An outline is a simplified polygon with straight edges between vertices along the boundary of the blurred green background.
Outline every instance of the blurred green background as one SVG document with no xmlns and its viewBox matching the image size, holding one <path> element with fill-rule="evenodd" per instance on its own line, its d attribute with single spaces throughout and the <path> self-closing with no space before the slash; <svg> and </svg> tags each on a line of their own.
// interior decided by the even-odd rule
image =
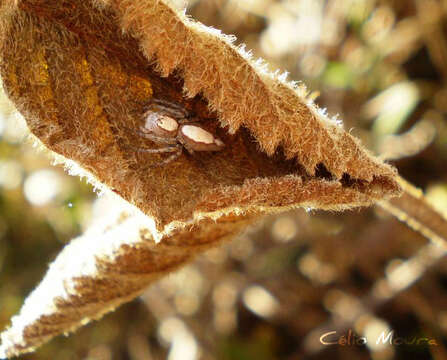
<svg viewBox="0 0 447 360">
<path fill-rule="evenodd" d="M 59 337 L 23 359 L 155 360 L 222 359 L 229 360 L 262 359 L 447 359 L 447 264 L 444 253 L 430 245 L 428 241 L 379 209 L 371 208 L 337 214 L 302 210 L 271 218 L 249 230 L 232 243 L 209 252 L 182 270 L 160 281 L 139 298 L 98 322 L 90 324 L 68 338 Z M 237 44 L 245 43 L 255 56 L 266 59 L 270 70 L 289 71 L 289 80 L 301 80 L 307 84 L 318 105 L 343 121 L 345 127 L 375 153 L 395 165 L 403 177 L 424 190 L 435 208 L 447 215 L 447 28 L 447 0 L 198 0 L 185 2 L 189 14 L 206 24 L 238 37 Z M 28 136 L 24 121 L 2 94 L 0 105 L 0 329 L 7 327 L 11 317 L 18 312 L 25 298 L 43 277 L 48 265 L 70 239 L 82 233 L 92 220 L 112 206 L 110 198 L 96 196 L 90 186 L 52 165 L 48 155 L 36 148 Z M 423 341 L 419 344 L 375 344 L 379 335 L 394 330 L 394 339 L 432 339 L 436 345 Z M 337 341 L 345 335 L 345 343 L 324 346 L 318 338 L 330 331 L 337 332 L 326 339 Z M 356 334 L 348 344 L 350 330 Z M 367 345 L 356 340 L 367 338 Z"/>
</svg>

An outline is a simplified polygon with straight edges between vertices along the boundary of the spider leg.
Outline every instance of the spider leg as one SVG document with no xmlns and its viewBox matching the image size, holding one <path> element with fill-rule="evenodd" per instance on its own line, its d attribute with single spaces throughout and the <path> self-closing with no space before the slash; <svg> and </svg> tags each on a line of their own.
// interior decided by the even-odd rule
<svg viewBox="0 0 447 360">
<path fill-rule="evenodd" d="M 154 99 L 152 100 L 153 104 L 157 105 L 159 112 L 160 110 L 163 112 L 167 115 L 177 119 L 189 118 L 191 116 L 189 112 L 181 105 L 176 103 L 170 102 L 166 100 L 158 99 Z"/>
<path fill-rule="evenodd" d="M 158 106 L 157 111 L 169 116 L 177 120 L 178 119 L 182 119 L 189 115 L 184 111 L 180 111 L 176 109 L 166 107 L 162 106 Z"/>
<path fill-rule="evenodd" d="M 125 145 L 129 148 L 137 152 L 150 153 L 166 153 L 179 152 L 181 151 L 181 147 L 179 146 L 173 146 L 161 148 L 153 149 L 151 149 L 136 147 L 129 145 Z"/>
<path fill-rule="evenodd" d="M 187 124 L 195 125 L 195 124 L 199 123 L 199 119 L 197 117 L 190 115 L 192 116 L 181 118 L 183 119 L 176 119 L 178 124 L 180 125 Z"/>
<path fill-rule="evenodd" d="M 176 149 L 178 150 L 172 154 L 172 155 L 168 157 L 157 165 L 153 165 L 153 167 L 160 167 L 166 165 L 171 162 L 175 160 L 180 156 L 182 152 L 182 148 L 180 146 Z"/>
<path fill-rule="evenodd" d="M 162 106 L 169 109 L 174 109 L 185 114 L 185 115 L 188 113 L 186 109 L 180 104 L 175 102 L 173 102 L 166 100 L 153 98 L 152 101 L 153 103 L 157 105 Z"/>
<path fill-rule="evenodd" d="M 179 145 L 180 146 L 155 149 L 147 149 L 130 147 L 134 150 L 139 152 L 154 153 L 163 153 L 163 152 L 167 153 L 171 152 L 173 154 L 162 161 L 158 163 L 147 165 L 143 170 L 151 168 L 160 167 L 161 167 L 175 160 L 181 155 L 182 151 L 182 147 Z"/>
</svg>

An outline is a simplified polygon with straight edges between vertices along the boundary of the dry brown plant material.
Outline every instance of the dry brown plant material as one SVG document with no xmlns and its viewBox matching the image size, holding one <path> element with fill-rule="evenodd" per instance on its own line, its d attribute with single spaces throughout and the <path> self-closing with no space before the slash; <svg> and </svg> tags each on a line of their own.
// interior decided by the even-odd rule
<svg viewBox="0 0 447 360">
<path fill-rule="evenodd" d="M 398 198 L 377 202 L 380 206 L 400 220 L 405 223 L 411 228 L 424 236 L 441 249 L 447 252 L 447 221 L 446 217 L 431 206 L 426 200 L 423 192 L 419 189 L 415 187 L 402 178 L 398 177 L 398 180 L 404 191 L 402 196 Z"/>
<path fill-rule="evenodd" d="M 119 211 L 96 223 L 82 236 L 71 241 L 51 265 L 45 277 L 36 289 L 30 294 L 17 317 L 13 318 L 13 326 L 1 334 L 2 343 L 0 353 L 1 358 L 28 352 L 59 334 L 70 332 L 94 319 L 98 319 L 121 304 L 129 301 L 140 295 L 148 285 L 190 261 L 196 253 L 233 237 L 249 224 L 249 219 L 240 217 L 236 223 L 232 217 L 222 217 L 216 222 L 209 219 L 203 220 L 196 225 L 190 225 L 183 231 L 177 231 L 161 243 L 157 244 L 153 241 L 147 227 L 147 219 L 140 214 Z M 209 227 L 204 239 L 204 232 L 196 231 L 197 227 Z"/>
<path fill-rule="evenodd" d="M 234 236 L 249 223 L 266 214 L 302 206 L 333 210 L 341 210 L 365 205 L 400 194 L 395 170 L 372 156 L 334 120 L 330 119 L 311 102 L 304 87 L 288 83 L 264 70 L 231 44 L 227 38 L 186 18 L 162 1 L 80 1 L 7 0 L 1 4 L 1 73 L 5 89 L 27 121 L 30 130 L 48 149 L 80 165 L 93 180 L 112 190 L 154 220 L 155 227 L 151 228 L 139 216 L 112 223 L 102 231 L 89 233 L 66 248 L 52 267 L 42 285 L 32 294 L 12 326 L 2 337 L 2 352 L 9 356 L 32 350 L 55 335 L 72 330 L 140 294 L 149 283 L 189 261 L 196 254 Z M 137 129 L 152 98 L 175 101 L 196 114 L 204 127 L 216 133 L 226 144 L 224 151 L 189 155 L 185 151 L 178 160 L 162 167 L 151 167 L 164 159 L 162 155 L 137 154 L 131 146 L 158 147 L 149 141 L 144 141 L 125 128 Z M 74 267 L 58 266 L 72 254 L 85 252 L 89 243 L 106 244 L 108 239 L 118 239 L 109 246 L 98 246 L 88 254 L 88 266 L 81 262 Z M 47 294 L 46 298 L 37 302 L 40 294 Z"/>
</svg>

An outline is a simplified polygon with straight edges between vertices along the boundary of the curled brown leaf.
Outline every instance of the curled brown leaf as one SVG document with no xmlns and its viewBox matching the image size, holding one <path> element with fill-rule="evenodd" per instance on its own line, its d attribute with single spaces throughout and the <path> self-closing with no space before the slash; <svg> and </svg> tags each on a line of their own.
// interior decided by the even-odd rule
<svg viewBox="0 0 447 360">
<path fill-rule="evenodd" d="M 124 1 L 102 2 L 60 1 L 23 0 L 4 4 L 2 12 L 1 72 L 7 92 L 25 117 L 32 132 L 51 150 L 77 162 L 97 179 L 155 219 L 158 232 L 174 221 L 185 222 L 207 213 L 239 208 L 249 211 L 257 207 L 308 206 L 327 209 L 340 209 L 369 204 L 382 197 L 397 195 L 401 189 L 395 180 L 395 171 L 372 156 L 350 135 L 305 98 L 305 90 L 280 80 L 260 70 L 223 37 L 175 12 L 172 8 L 160 1 Z M 141 145 L 140 138 L 125 129 L 137 129 L 144 111 L 153 98 L 174 100 L 196 114 L 203 125 L 214 131 L 227 145 L 224 151 L 190 156 L 185 153 L 169 166 L 150 168 L 162 156 L 137 154 L 129 145 Z M 257 201 L 244 203 L 245 195 L 254 185 Z M 268 197 L 278 188 L 288 195 L 288 199 Z M 232 199 L 220 204 L 215 201 L 222 196 Z"/>
<path fill-rule="evenodd" d="M 92 320 L 101 318 L 104 314 L 113 310 L 121 304 L 129 301 L 140 295 L 148 285 L 190 261 L 198 253 L 233 237 L 250 223 L 250 218 L 240 217 L 236 220 L 231 217 L 222 217 L 216 221 L 205 219 L 194 225 L 190 225 L 183 231 L 176 231 L 164 242 L 157 244 L 151 237 L 146 216 L 137 213 L 118 211 L 110 215 L 106 220 L 98 221 L 82 236 L 71 241 L 51 265 L 45 277 L 36 289 L 30 294 L 22 308 L 20 314 L 12 319 L 12 326 L 1 334 L 0 357 L 9 357 L 32 351 L 37 347 L 57 335 L 73 331 Z"/>
<path fill-rule="evenodd" d="M 52 266 L 42 283 L 31 296 L 9 330 L 2 335 L 2 351 L 9 356 L 29 351 L 57 334 L 73 330 L 89 319 L 96 319 L 119 304 L 135 297 L 151 282 L 191 260 L 195 254 L 233 237 L 251 222 L 266 214 L 302 206 L 321 209 L 340 210 L 365 205 L 400 194 L 395 170 L 372 156 L 336 122 L 330 119 L 310 101 L 304 88 L 284 81 L 264 71 L 220 34 L 188 19 L 162 1 L 142 0 L 91 1 L 71 0 L 54 1 L 32 0 L 7 1 L 2 3 L 0 18 L 0 69 L 5 89 L 27 121 L 30 130 L 48 149 L 80 165 L 93 180 L 112 190 L 154 220 L 153 229 L 136 215 L 113 223 L 101 232 L 88 233 L 68 246 Z M 190 155 L 183 151 L 179 159 L 165 166 L 155 167 L 164 157 L 159 154 L 144 155 L 133 151 L 134 146 L 157 147 L 152 142 L 143 140 L 128 129 L 138 129 L 145 111 L 153 99 L 173 100 L 188 111 L 195 113 L 203 126 L 217 134 L 227 145 L 223 151 Z M 69 262 L 72 267 L 64 267 L 65 261 L 90 243 L 98 244 L 86 255 L 85 262 Z"/>
</svg>

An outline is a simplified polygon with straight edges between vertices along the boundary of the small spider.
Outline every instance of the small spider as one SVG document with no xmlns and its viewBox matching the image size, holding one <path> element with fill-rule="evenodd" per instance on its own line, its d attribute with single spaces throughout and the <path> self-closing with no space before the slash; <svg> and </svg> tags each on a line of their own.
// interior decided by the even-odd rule
<svg viewBox="0 0 447 360">
<path fill-rule="evenodd" d="M 139 130 L 128 129 L 135 133 L 158 144 L 166 146 L 157 149 L 137 148 L 132 147 L 135 151 L 147 153 L 174 153 L 156 166 L 163 166 L 177 159 L 182 154 L 182 148 L 185 148 L 190 154 L 201 151 L 220 151 L 226 146 L 221 140 L 197 123 L 197 119 L 192 117 L 186 110 L 179 105 L 165 100 L 154 99 L 149 110 L 144 115 L 144 123 Z"/>
</svg>

